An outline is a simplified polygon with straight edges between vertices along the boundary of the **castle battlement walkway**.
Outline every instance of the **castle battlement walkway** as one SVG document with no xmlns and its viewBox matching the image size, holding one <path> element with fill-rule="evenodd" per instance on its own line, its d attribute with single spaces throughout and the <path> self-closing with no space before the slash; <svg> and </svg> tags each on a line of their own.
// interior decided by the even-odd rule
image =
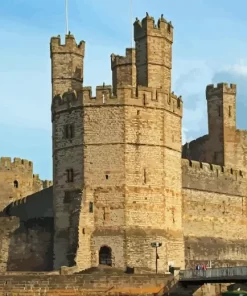
<svg viewBox="0 0 247 296">
<path fill-rule="evenodd" d="M 242 266 L 244 267 L 234 267 L 216 268 L 205 270 L 181 270 L 179 273 L 179 282 L 186 284 L 194 284 L 217 283 L 247 283 L 247 266 Z"/>
</svg>

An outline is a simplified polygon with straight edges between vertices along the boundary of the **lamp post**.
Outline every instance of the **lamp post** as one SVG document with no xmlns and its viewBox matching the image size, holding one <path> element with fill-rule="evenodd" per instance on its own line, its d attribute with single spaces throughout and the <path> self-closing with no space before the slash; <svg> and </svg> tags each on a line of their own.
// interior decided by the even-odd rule
<svg viewBox="0 0 247 296">
<path fill-rule="evenodd" d="M 162 245 L 162 243 L 158 242 L 152 242 L 151 245 L 151 247 L 155 248 L 155 252 L 156 258 L 155 262 L 156 264 L 156 273 L 157 275 L 158 267 L 158 259 L 159 259 L 158 255 L 158 251 L 157 251 L 159 246 L 160 248 Z"/>
</svg>

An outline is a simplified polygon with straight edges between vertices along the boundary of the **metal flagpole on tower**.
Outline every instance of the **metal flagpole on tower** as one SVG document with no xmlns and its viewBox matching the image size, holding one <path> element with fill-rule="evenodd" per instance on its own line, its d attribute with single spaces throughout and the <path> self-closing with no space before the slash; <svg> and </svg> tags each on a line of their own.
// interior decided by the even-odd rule
<svg viewBox="0 0 247 296">
<path fill-rule="evenodd" d="M 68 36 L 68 0 L 65 0 L 65 10 L 66 24 L 66 33 Z"/>
<path fill-rule="evenodd" d="M 133 48 L 133 2 L 132 1 L 134 0 L 130 0 L 130 11 L 131 25 L 131 48 Z"/>
</svg>

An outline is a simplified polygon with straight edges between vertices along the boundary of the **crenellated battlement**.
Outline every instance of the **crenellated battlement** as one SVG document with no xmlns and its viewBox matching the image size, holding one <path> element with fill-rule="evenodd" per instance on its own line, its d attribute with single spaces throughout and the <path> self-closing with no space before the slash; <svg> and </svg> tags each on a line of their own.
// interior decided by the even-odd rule
<svg viewBox="0 0 247 296">
<path fill-rule="evenodd" d="M 60 35 L 59 35 L 56 37 L 52 37 L 50 43 L 50 53 L 52 58 L 52 54 L 57 53 L 55 54 L 68 53 L 74 53 L 76 54 L 84 57 L 85 51 L 85 41 L 81 41 L 79 42 L 81 43 L 77 44 L 75 39 L 73 35 L 71 34 L 69 34 L 65 36 L 65 44 L 62 44 Z"/>
<path fill-rule="evenodd" d="M 14 170 L 18 171 L 19 170 L 24 170 L 28 172 L 32 172 L 33 170 L 33 162 L 25 159 L 18 158 L 14 158 L 12 161 L 11 157 L 1 157 L 0 160 L 0 171 L 5 171 L 10 170 L 14 171 Z"/>
<path fill-rule="evenodd" d="M 133 48 L 126 48 L 126 55 L 124 56 L 117 55 L 113 54 L 111 54 L 111 69 L 113 70 L 115 67 L 125 65 L 133 65 L 131 64 L 135 63 L 135 49 Z"/>
<path fill-rule="evenodd" d="M 221 178 L 226 178 L 230 180 L 241 180 L 246 177 L 245 176 L 241 170 L 237 170 L 223 166 L 200 162 L 187 159 L 182 159 L 182 167 L 185 167 L 191 170 L 194 170 L 196 175 L 201 170 L 205 172 L 210 173 L 213 177 L 218 178 L 223 177 Z"/>
<path fill-rule="evenodd" d="M 172 23 L 167 21 L 162 15 L 161 15 L 156 24 L 154 18 L 148 15 L 148 13 L 147 13 L 145 18 L 141 19 L 143 20 L 141 22 L 137 17 L 135 22 L 134 23 L 134 37 L 135 41 L 142 38 L 147 35 L 151 35 L 158 36 L 165 38 L 171 42 L 173 42 L 173 27 Z"/>
<path fill-rule="evenodd" d="M 53 181 L 49 180 L 44 180 L 42 181 L 43 185 L 43 189 L 49 188 L 49 187 L 53 186 Z"/>
<path fill-rule="evenodd" d="M 129 86 L 117 87 L 117 96 L 112 96 L 112 90 L 110 85 L 105 85 L 101 86 L 96 86 L 96 96 L 92 97 L 92 87 L 83 87 L 82 90 L 77 92 L 73 91 L 69 91 L 63 94 L 63 96 L 57 95 L 53 100 L 52 106 L 52 110 L 53 114 L 57 112 L 64 111 L 69 109 L 79 107 L 88 106 L 119 105 L 130 105 L 142 107 L 147 107 L 164 109 L 180 116 L 182 116 L 183 104 L 181 96 L 177 96 L 172 93 L 168 95 L 164 90 L 160 89 L 156 89 L 148 87 L 139 86 L 136 88 Z"/>
<path fill-rule="evenodd" d="M 37 180 L 40 181 L 40 179 L 39 174 L 33 174 L 33 180 Z"/>
<path fill-rule="evenodd" d="M 213 84 L 207 85 L 206 90 L 206 96 L 210 96 L 219 95 L 223 93 L 237 94 L 236 93 L 237 88 L 236 84 L 220 83 L 219 82 L 216 86 Z"/>
</svg>

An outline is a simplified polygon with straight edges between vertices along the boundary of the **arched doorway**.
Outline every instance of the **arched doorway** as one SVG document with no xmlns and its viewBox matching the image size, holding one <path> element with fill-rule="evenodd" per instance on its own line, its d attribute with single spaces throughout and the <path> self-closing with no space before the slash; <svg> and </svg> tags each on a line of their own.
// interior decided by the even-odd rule
<svg viewBox="0 0 247 296">
<path fill-rule="evenodd" d="M 105 265 L 112 266 L 112 251 L 110 247 L 106 246 L 102 246 L 100 249 L 99 254 L 99 264 L 101 265 Z"/>
</svg>

